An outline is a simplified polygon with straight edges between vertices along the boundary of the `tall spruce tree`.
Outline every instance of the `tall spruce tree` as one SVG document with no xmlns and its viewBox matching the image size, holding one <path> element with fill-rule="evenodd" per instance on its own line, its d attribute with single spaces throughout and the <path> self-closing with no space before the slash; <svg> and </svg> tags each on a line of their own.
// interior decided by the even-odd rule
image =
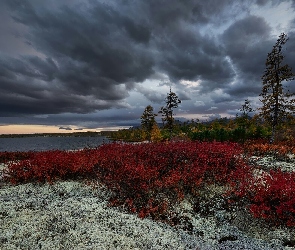
<svg viewBox="0 0 295 250">
<path fill-rule="evenodd" d="M 174 125 L 173 110 L 173 109 L 177 108 L 181 101 L 175 93 L 171 91 L 171 87 L 170 89 L 170 91 L 167 95 L 165 99 L 166 105 L 162 107 L 161 108 L 159 112 L 160 113 L 162 114 L 162 119 L 164 126 L 165 127 L 169 129 L 170 133 L 170 138 L 171 140 L 173 125 Z"/>
<path fill-rule="evenodd" d="M 268 55 L 266 61 L 266 69 L 262 78 L 262 85 L 263 83 L 262 91 L 260 95 L 262 97 L 261 101 L 263 105 L 260 109 L 260 115 L 264 120 L 267 123 L 271 126 L 272 130 L 272 135 L 270 140 L 271 144 L 274 140 L 274 139 L 277 126 L 281 124 L 287 120 L 294 113 L 295 109 L 294 105 L 295 101 L 293 97 L 295 94 L 290 92 L 283 84 L 287 81 L 294 80 L 294 74 L 288 64 L 283 63 L 285 57 L 282 52 L 283 47 L 288 40 L 286 33 L 282 33 L 279 37 L 271 52 Z"/>
<path fill-rule="evenodd" d="M 155 117 L 158 114 L 154 114 L 153 109 L 154 108 L 150 105 L 148 105 L 145 109 L 140 119 L 141 119 L 141 125 L 142 129 L 146 132 L 149 140 L 150 140 L 151 132 L 154 124 L 156 124 Z"/>
</svg>

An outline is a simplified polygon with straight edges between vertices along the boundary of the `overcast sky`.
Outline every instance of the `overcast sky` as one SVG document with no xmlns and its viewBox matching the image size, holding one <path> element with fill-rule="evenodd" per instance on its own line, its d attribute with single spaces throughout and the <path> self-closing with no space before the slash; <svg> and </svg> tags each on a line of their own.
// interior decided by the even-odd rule
<svg viewBox="0 0 295 250">
<path fill-rule="evenodd" d="M 249 0 L 245 1 L 229 0 L 107 0 L 53 0 L 49 1 L 31 0 L 0 0 L 0 124 L 3 130 L 8 124 L 29 125 L 45 125 L 66 128 L 95 128 L 129 126 L 141 123 L 139 118 L 147 105 L 152 105 L 156 113 L 163 106 L 165 97 L 169 91 L 170 86 L 183 102 L 175 112 L 178 119 L 208 119 L 235 116 L 245 99 L 249 99 L 254 109 L 262 105 L 258 99 L 262 85 L 261 80 L 265 67 L 265 60 L 280 34 L 284 32 L 288 34 L 289 40 L 284 48 L 285 60 L 295 70 L 295 0 Z M 295 92 L 295 85 L 294 80 L 289 88 Z"/>
</svg>

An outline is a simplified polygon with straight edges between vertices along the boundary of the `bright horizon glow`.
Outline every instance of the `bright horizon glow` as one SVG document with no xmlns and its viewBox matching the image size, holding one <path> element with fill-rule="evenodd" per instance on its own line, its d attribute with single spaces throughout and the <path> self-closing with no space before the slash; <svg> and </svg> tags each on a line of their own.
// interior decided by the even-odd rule
<svg viewBox="0 0 295 250">
<path fill-rule="evenodd" d="M 58 128 L 64 126 L 57 126 L 37 125 L 1 125 L 0 128 L 0 134 L 25 134 L 46 133 L 64 133 L 85 132 L 92 132 L 111 131 L 115 131 L 119 129 L 123 129 L 126 127 L 109 127 L 105 128 L 89 129 L 87 128 L 83 129 L 79 129 L 75 127 L 71 127 L 71 130 L 61 129 Z"/>
</svg>

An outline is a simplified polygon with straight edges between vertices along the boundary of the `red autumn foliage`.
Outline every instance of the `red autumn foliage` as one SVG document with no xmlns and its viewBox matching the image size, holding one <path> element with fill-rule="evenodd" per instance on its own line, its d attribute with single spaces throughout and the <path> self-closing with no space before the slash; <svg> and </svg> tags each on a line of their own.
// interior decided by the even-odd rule
<svg viewBox="0 0 295 250">
<path fill-rule="evenodd" d="M 118 195 L 112 202 L 117 205 L 124 204 L 132 211 L 136 211 L 142 216 L 150 215 L 155 216 L 156 212 L 165 210 L 162 205 L 163 197 L 173 201 L 181 200 L 184 196 L 184 194 L 196 191 L 198 187 L 204 183 L 213 182 L 223 184 L 227 182 L 229 174 L 243 163 L 237 155 L 242 152 L 240 148 L 236 143 L 207 142 L 171 142 L 167 143 L 127 144 L 109 144 L 102 146 L 99 150 L 97 168 L 99 171 L 99 178 L 112 190 Z"/>
<path fill-rule="evenodd" d="M 291 153 L 295 154 L 295 145 L 293 141 L 293 143 L 277 142 L 273 144 L 271 144 L 267 143 L 269 142 L 256 140 L 257 141 L 248 141 L 244 144 L 244 148 L 245 152 L 251 155 L 263 156 L 266 155 L 273 155 L 280 158 L 285 158 L 288 153 Z"/>
<path fill-rule="evenodd" d="M 6 178 L 13 183 L 17 183 L 37 181 L 42 182 L 51 182 L 58 179 L 81 178 L 98 178 L 115 193 L 110 200 L 111 206 L 123 205 L 130 211 L 136 213 L 141 217 L 151 216 L 152 218 L 161 219 L 161 215 L 165 214 L 172 203 L 182 200 L 185 194 L 197 195 L 199 188 L 208 183 L 231 184 L 232 192 L 228 198 L 235 202 L 243 200 L 245 204 L 254 216 L 263 218 L 274 223 L 295 226 L 295 173 L 284 173 L 280 171 L 274 171 L 266 172 L 258 178 L 253 171 L 253 167 L 247 166 L 239 156 L 243 152 L 238 144 L 219 142 L 164 142 L 160 143 L 133 144 L 119 143 L 107 144 L 95 149 L 88 149 L 77 151 L 56 151 L 17 153 L 4 153 L 0 155 L 7 162 Z M 268 153 L 269 147 L 263 151 Z"/>
<path fill-rule="evenodd" d="M 295 172 L 289 173 L 275 170 L 277 171 L 272 170 L 268 172 L 263 171 L 252 174 L 244 169 L 239 172 L 244 171 L 244 173 L 237 174 L 235 179 L 234 190 L 236 197 L 241 198 L 245 200 L 251 213 L 258 218 L 264 218 L 265 220 L 277 225 L 283 224 L 289 226 L 295 226 Z"/>
<path fill-rule="evenodd" d="M 242 152 L 236 143 L 207 142 L 174 142 L 164 143 L 131 144 L 117 143 L 103 145 L 98 148 L 71 152 L 57 151 L 35 152 L 27 159 L 9 163 L 7 175 L 12 183 L 35 181 L 43 182 L 47 181 L 51 182 L 57 179 L 63 179 L 94 176 L 95 175 L 112 190 L 115 192 L 116 196 L 112 198 L 111 204 L 116 205 L 123 204 L 133 211 L 145 216 L 164 212 L 167 208 L 167 198 L 177 201 L 182 199 L 185 193 L 193 192 L 205 182 L 211 182 L 226 183 L 229 174 L 238 167 L 241 162 L 236 155 Z"/>
<path fill-rule="evenodd" d="M 0 163 L 6 163 L 10 161 L 13 161 L 27 159 L 31 157 L 35 153 L 31 151 L 28 152 L 0 152 Z"/>
<path fill-rule="evenodd" d="M 88 149 L 87 150 L 73 151 L 63 151 L 57 150 L 41 152 L 31 152 L 29 158 L 8 163 L 8 169 L 5 171 L 6 175 L 10 182 L 15 183 L 31 182 L 33 181 L 44 182 L 46 181 L 51 182 L 57 179 L 64 179 L 82 177 L 94 175 L 93 167 L 96 162 L 97 158 L 95 154 L 96 150 Z"/>
</svg>

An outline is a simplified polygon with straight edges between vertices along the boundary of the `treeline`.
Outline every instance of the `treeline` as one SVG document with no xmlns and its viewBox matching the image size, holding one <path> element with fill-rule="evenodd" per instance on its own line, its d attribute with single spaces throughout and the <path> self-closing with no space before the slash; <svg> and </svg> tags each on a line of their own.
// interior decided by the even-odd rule
<svg viewBox="0 0 295 250">
<path fill-rule="evenodd" d="M 224 118 L 220 119 L 217 119 L 211 122 L 201 122 L 193 120 L 181 123 L 173 124 L 172 130 L 166 127 L 160 128 L 159 124 L 154 125 L 150 132 L 141 127 L 136 128 L 124 129 L 116 131 L 108 132 L 107 136 L 114 140 L 130 141 L 134 142 L 147 141 L 181 140 L 218 141 L 229 141 L 240 142 L 249 139 L 268 139 L 271 135 L 271 128 L 259 123 L 255 118 L 250 118 L 246 120 L 249 125 L 247 126 L 241 126 L 239 119 L 231 119 Z"/>
<path fill-rule="evenodd" d="M 295 132 L 294 126 L 295 104 L 295 93 L 291 93 L 284 83 L 289 81 L 293 81 L 295 76 L 288 64 L 284 64 L 283 47 L 288 40 L 287 34 L 282 33 L 279 37 L 271 52 L 268 55 L 265 63 L 266 67 L 262 80 L 262 90 L 260 95 L 262 106 L 257 109 L 258 113 L 252 117 L 254 111 L 250 105 L 250 101 L 246 99 L 235 119 L 218 119 L 211 122 L 203 123 L 196 121 L 185 122 L 180 124 L 175 122 L 173 115 L 173 111 L 181 102 L 176 94 L 170 90 L 165 99 L 166 105 L 161 108 L 158 114 L 154 113 L 151 104 L 146 107 L 141 117 L 141 127 L 116 131 L 110 134 L 111 138 L 115 140 L 134 141 L 161 141 L 170 139 L 210 141 L 226 141 L 243 142 L 250 139 L 266 139 L 270 143 L 277 141 L 290 141 L 294 140 Z M 154 118 L 160 113 L 162 116 L 163 128 L 160 129 Z"/>
<path fill-rule="evenodd" d="M 272 135 L 272 127 L 262 122 L 257 116 L 243 118 L 242 120 L 240 116 L 233 119 L 223 118 L 208 122 L 201 122 L 193 120 L 181 123 L 177 123 L 173 125 L 172 130 L 166 127 L 162 128 L 156 123 L 150 132 L 141 127 L 136 128 L 124 129 L 116 131 L 110 131 L 104 134 L 114 140 L 128 141 L 130 142 L 153 141 L 178 140 L 220 141 L 244 142 L 248 140 L 261 139 L 267 141 L 271 139 Z M 295 137 L 295 120 L 291 120 L 279 128 L 277 134 L 277 140 L 282 141 L 292 141 Z"/>
</svg>

